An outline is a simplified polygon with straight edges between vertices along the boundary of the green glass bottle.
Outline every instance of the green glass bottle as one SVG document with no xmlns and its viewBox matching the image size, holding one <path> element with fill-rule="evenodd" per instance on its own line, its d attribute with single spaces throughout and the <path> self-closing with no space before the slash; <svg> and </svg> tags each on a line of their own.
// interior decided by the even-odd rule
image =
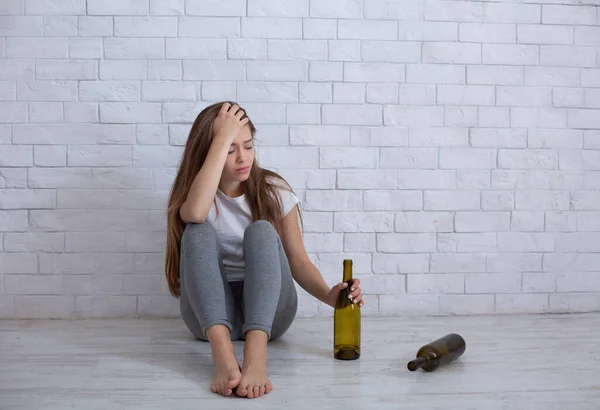
<svg viewBox="0 0 600 410">
<path fill-rule="evenodd" d="M 430 372 L 455 360 L 465 352 L 466 347 L 465 340 L 458 334 L 452 333 L 445 336 L 423 346 L 419 349 L 414 360 L 408 362 L 407 366 L 410 371 L 414 371 L 420 368 L 425 371 Z"/>
<path fill-rule="evenodd" d="M 343 261 L 343 281 L 349 285 L 339 293 L 334 310 L 334 358 L 340 360 L 355 360 L 359 358 L 361 353 L 361 314 L 359 304 L 354 302 L 348 297 L 351 292 L 351 286 L 353 281 L 352 260 L 348 259 Z"/>
</svg>

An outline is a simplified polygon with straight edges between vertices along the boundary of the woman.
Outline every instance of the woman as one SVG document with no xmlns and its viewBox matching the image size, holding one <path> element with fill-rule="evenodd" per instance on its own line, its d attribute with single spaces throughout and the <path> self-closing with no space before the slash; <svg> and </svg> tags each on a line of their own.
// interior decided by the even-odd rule
<svg viewBox="0 0 600 410">
<path fill-rule="evenodd" d="M 299 200 L 285 180 L 276 173 L 260 168 L 255 159 L 254 140 L 256 129 L 243 110 L 236 103 L 224 102 L 209 106 L 200 113 L 192 126 L 169 198 L 166 274 L 171 295 L 180 298 L 182 319 L 195 337 L 209 342 L 217 372 L 210 387 L 213 392 L 228 396 L 235 391 L 237 395 L 252 398 L 268 393 L 272 388 L 266 372 L 268 341 L 280 337 L 290 326 L 296 314 L 297 296 L 294 281 L 317 299 L 333 307 L 340 291 L 347 286 L 341 282 L 330 289 L 307 255 L 302 240 L 297 209 Z M 232 340 L 245 339 L 243 366 L 238 365 Z M 359 279 L 355 279 L 351 288 L 351 299 L 363 306 Z"/>
</svg>

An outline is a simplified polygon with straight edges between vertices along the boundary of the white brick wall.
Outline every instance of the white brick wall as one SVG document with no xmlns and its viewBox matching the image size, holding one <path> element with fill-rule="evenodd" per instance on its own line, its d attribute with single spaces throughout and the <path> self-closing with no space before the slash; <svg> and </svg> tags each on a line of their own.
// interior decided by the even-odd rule
<svg viewBox="0 0 600 410">
<path fill-rule="evenodd" d="M 204 106 L 226 98 L 240 101 L 258 126 L 260 162 L 286 176 L 301 197 L 305 215 L 305 243 L 310 256 L 330 284 L 340 280 L 342 258 L 352 258 L 366 294 L 366 315 L 417 314 L 466 314 L 600 311 L 600 3 L 596 0 L 520 0 L 484 1 L 440 0 L 71 0 L 4 0 L 0 2 L 0 318 L 20 318 L 178 315 L 178 302 L 169 296 L 164 278 L 165 204 L 191 123 Z M 332 314 L 301 291 L 300 316 Z"/>
</svg>

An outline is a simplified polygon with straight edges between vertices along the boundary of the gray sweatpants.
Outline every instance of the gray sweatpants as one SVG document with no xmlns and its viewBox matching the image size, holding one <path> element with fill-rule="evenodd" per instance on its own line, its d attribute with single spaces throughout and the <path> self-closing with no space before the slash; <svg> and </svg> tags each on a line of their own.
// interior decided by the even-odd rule
<svg viewBox="0 0 600 410">
<path fill-rule="evenodd" d="M 187 224 L 181 238 L 180 269 L 181 294 L 180 303 L 182 318 L 193 335 L 202 340 L 207 340 L 206 332 L 212 325 L 221 324 L 229 328 L 232 340 L 244 339 L 246 332 L 257 329 L 266 332 L 270 340 L 276 339 L 287 331 L 295 317 L 297 309 L 297 295 L 289 264 L 279 236 L 271 223 L 262 220 L 251 223 L 245 231 L 243 245 L 245 264 L 244 280 L 239 282 L 228 282 L 225 276 L 215 229 L 209 222 L 198 224 Z"/>
</svg>

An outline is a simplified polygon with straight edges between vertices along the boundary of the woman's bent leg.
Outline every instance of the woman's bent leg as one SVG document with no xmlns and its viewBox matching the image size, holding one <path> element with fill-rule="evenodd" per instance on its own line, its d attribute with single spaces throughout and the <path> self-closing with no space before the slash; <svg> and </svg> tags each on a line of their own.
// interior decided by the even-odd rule
<svg viewBox="0 0 600 410">
<path fill-rule="evenodd" d="M 253 398 L 269 392 L 273 388 L 266 372 L 267 356 L 267 341 L 281 336 L 290 326 L 296 314 L 297 306 L 297 295 L 290 269 L 280 238 L 272 225 L 266 221 L 255 221 L 247 228 L 244 237 L 245 276 L 244 285 L 244 310 L 245 322 L 242 328 L 246 341 L 244 349 L 244 360 L 242 370 L 242 379 L 237 390 L 238 395 Z"/>
<path fill-rule="evenodd" d="M 219 254 L 216 233 L 213 227 L 207 223 L 202 224 L 188 224 L 183 234 L 181 244 L 181 270 L 180 274 L 181 288 L 181 302 L 182 318 L 195 336 L 201 339 L 210 341 L 212 357 L 216 367 L 216 375 L 211 385 L 211 390 L 216 393 L 230 396 L 241 380 L 241 374 L 239 366 L 231 340 L 239 338 L 240 330 L 240 324 L 236 323 L 235 302 L 231 289 L 224 276 Z"/>
</svg>

